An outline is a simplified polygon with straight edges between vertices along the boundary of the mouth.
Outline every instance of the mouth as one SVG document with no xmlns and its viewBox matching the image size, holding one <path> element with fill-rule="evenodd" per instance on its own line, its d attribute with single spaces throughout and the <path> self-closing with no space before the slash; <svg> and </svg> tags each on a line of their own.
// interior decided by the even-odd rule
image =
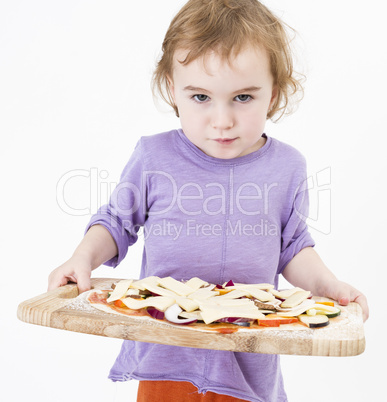
<svg viewBox="0 0 387 402">
<path fill-rule="evenodd" d="M 226 138 L 220 138 L 213 140 L 220 144 L 223 145 L 227 145 L 231 144 L 235 141 L 236 141 L 237 138 L 230 138 L 232 139 Z"/>
</svg>

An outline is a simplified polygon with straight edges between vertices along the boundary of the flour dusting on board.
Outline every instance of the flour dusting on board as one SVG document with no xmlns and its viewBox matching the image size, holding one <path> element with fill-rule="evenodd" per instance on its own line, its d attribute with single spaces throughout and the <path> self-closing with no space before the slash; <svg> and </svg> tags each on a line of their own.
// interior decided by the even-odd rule
<svg viewBox="0 0 387 402">
<path fill-rule="evenodd" d="M 363 323 L 361 314 L 357 315 L 351 312 L 351 308 L 346 308 L 341 306 L 342 313 L 341 316 L 331 320 L 331 325 L 324 328 L 322 328 L 315 332 L 314 337 L 316 339 L 326 338 L 328 332 L 330 340 L 344 340 L 351 339 L 350 335 L 362 333 L 364 337 Z"/>
<path fill-rule="evenodd" d="M 82 293 L 71 301 L 70 303 L 66 305 L 66 309 L 81 311 L 87 311 L 94 312 L 95 310 L 93 306 L 87 301 L 87 298 L 91 292 L 95 292 L 102 293 L 102 291 L 93 289 Z"/>
</svg>

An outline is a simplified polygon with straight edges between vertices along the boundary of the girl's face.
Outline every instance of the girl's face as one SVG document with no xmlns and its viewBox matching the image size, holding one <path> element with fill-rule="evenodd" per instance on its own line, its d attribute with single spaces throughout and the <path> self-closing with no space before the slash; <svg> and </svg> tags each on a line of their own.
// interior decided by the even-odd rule
<svg viewBox="0 0 387 402">
<path fill-rule="evenodd" d="M 274 103 L 277 93 L 270 70 L 269 59 L 265 51 L 259 48 L 246 48 L 228 63 L 222 61 L 220 57 L 215 53 L 208 55 L 205 60 L 197 59 L 186 65 L 182 65 L 178 60 L 184 60 L 186 52 L 182 50 L 176 52 L 175 56 L 173 76 L 170 80 L 170 90 L 178 109 L 183 131 L 191 142 L 209 156 L 225 159 L 229 159 L 246 155 L 259 149 L 264 145 L 265 139 L 262 135 L 264 131 L 267 113 Z"/>
</svg>

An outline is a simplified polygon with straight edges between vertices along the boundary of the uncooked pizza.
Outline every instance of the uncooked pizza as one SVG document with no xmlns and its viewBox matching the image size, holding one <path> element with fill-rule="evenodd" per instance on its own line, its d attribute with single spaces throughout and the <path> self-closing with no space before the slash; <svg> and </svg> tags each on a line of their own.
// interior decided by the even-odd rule
<svg viewBox="0 0 387 402">
<path fill-rule="evenodd" d="M 340 315 L 340 310 L 333 302 L 317 302 L 312 299 L 311 292 L 297 287 L 279 291 L 270 284 L 249 284 L 235 283 L 231 280 L 223 284 L 211 284 L 199 278 L 195 277 L 187 281 L 179 281 L 171 277 L 160 278 L 155 276 L 151 276 L 140 280 L 121 280 L 117 283 L 113 283 L 111 289 L 91 291 L 86 299 L 95 308 L 110 313 L 146 319 L 160 320 L 175 325 L 186 325 L 195 329 L 204 328 L 219 329 L 219 332 L 230 333 L 237 331 L 241 327 L 255 329 L 262 327 L 276 327 L 298 323 L 310 328 L 319 328 L 329 325 L 330 319 Z"/>
</svg>

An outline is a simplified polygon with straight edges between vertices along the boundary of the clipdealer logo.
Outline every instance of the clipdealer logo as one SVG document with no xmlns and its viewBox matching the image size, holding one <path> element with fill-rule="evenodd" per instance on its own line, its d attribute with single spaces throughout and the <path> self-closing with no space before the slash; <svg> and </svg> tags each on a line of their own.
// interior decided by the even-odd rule
<svg viewBox="0 0 387 402">
<path fill-rule="evenodd" d="M 300 186 L 302 189 L 301 193 L 303 197 L 309 196 L 309 211 L 308 216 L 305 216 L 297 207 L 300 204 L 296 202 L 296 213 L 302 220 L 306 221 L 309 229 L 314 230 L 322 234 L 327 235 L 331 233 L 332 228 L 331 213 L 332 209 L 331 207 L 332 197 L 330 185 L 331 185 L 331 167 L 327 167 L 315 173 L 314 175 L 310 175 Z"/>
<path fill-rule="evenodd" d="M 268 216 L 270 204 L 270 194 L 275 192 L 278 183 L 264 184 L 261 189 L 256 183 L 244 183 L 238 188 L 232 190 L 233 195 L 230 199 L 226 199 L 227 190 L 221 183 L 209 183 L 204 186 L 194 183 L 186 183 L 179 188 L 171 175 L 161 172 L 145 172 L 142 180 L 144 185 L 148 174 L 158 174 L 170 182 L 171 190 L 171 202 L 164 210 L 151 212 L 154 215 L 160 215 L 167 214 L 175 203 L 183 215 L 194 216 L 203 213 L 207 215 L 225 214 L 225 206 L 228 202 L 233 210 L 235 208 L 244 215 L 257 216 Z M 134 184 L 126 182 L 118 184 L 117 182 L 107 180 L 110 174 L 106 171 L 94 167 L 89 169 L 74 169 L 64 174 L 57 183 L 56 194 L 57 203 L 60 209 L 67 214 L 74 216 L 89 216 L 96 213 L 101 206 L 109 203 L 109 200 L 117 201 L 119 192 L 123 190 L 132 194 L 132 204 L 127 206 L 121 206 L 122 209 L 117 211 L 124 215 L 129 216 L 138 209 L 144 207 L 141 203 L 141 190 Z M 298 197 L 295 201 L 295 210 L 298 217 L 307 223 L 310 229 L 326 235 L 331 234 L 331 168 L 327 167 L 308 177 L 297 189 Z M 248 210 L 243 207 L 246 200 L 252 200 L 261 205 L 254 210 Z M 190 200 L 201 200 L 202 210 L 189 210 Z M 219 194 L 206 197 L 203 191 L 211 187 L 217 190 Z M 302 207 L 305 197 L 309 197 L 309 210 L 306 215 Z M 71 197 L 75 186 L 79 191 L 77 202 Z M 258 230 L 250 227 L 240 229 L 247 233 Z M 218 200 L 218 208 L 210 210 L 210 205 Z M 208 229 L 205 224 L 201 230 L 207 233 Z M 215 227 L 211 229 L 216 235 L 219 228 Z M 185 190 L 190 190 L 192 195 L 187 195 Z M 248 190 L 250 195 L 245 195 L 244 190 Z M 233 182 L 233 178 L 230 174 L 229 182 Z M 270 228 L 270 223 L 264 222 L 266 226 Z"/>
<path fill-rule="evenodd" d="M 276 191 L 279 183 L 264 183 L 260 186 L 253 182 L 245 182 L 234 188 L 234 182 L 232 169 L 226 183 L 212 182 L 201 184 L 194 182 L 186 182 L 180 186 L 170 173 L 159 171 L 143 171 L 140 180 L 140 188 L 135 184 L 125 181 L 118 183 L 105 181 L 109 175 L 107 171 L 103 170 L 99 172 L 96 167 L 89 170 L 83 169 L 75 169 L 64 174 L 58 181 L 56 191 L 57 204 L 65 213 L 75 216 L 83 216 L 96 213 L 101 206 L 110 202 L 121 216 L 130 216 L 141 208 L 145 209 L 141 212 L 151 215 L 164 215 L 170 212 L 172 208 L 177 207 L 181 213 L 187 216 L 206 215 L 225 215 L 228 206 L 230 215 L 237 211 L 246 216 L 265 215 L 269 214 L 271 193 Z M 146 210 L 145 202 L 141 195 L 149 176 L 157 176 L 159 180 L 164 180 L 163 191 L 168 198 L 162 210 Z M 68 202 L 71 197 L 67 187 L 76 184 L 81 188 L 83 208 L 76 207 L 73 202 Z M 125 203 L 121 203 L 121 199 L 125 199 Z M 199 207 L 192 206 L 193 202 Z"/>
<path fill-rule="evenodd" d="M 75 169 L 63 174 L 57 183 L 56 190 L 56 198 L 59 208 L 68 215 L 77 216 L 85 216 L 95 214 L 102 205 L 107 204 L 114 189 L 119 183 L 105 180 L 109 177 L 109 173 L 105 170 L 98 171 L 98 168 L 93 167 L 89 169 Z M 76 202 L 72 199 L 68 187 L 74 185 L 81 189 L 78 195 L 81 200 L 79 203 L 84 207 L 79 207 Z"/>
</svg>

